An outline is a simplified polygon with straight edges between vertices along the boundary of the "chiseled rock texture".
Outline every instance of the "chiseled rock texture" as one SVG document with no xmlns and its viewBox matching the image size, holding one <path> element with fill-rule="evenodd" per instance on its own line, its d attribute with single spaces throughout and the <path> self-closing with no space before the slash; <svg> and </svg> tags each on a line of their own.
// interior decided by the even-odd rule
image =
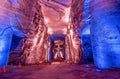
<svg viewBox="0 0 120 79">
<path fill-rule="evenodd" d="M 16 1 L 18 0 L 1 0 L 0 3 L 0 67 L 6 66 L 8 62 L 8 60 L 10 49 L 11 44 L 12 40 L 12 36 L 15 35 L 19 37 L 23 37 L 22 38 L 26 36 L 25 33 L 22 33 L 26 31 L 23 29 L 26 29 L 29 23 L 28 23 L 30 20 L 30 11 L 29 13 L 32 4 L 34 3 L 28 4 L 27 2 L 30 0 L 26 0 L 25 2 L 22 0 Z"/>
<path fill-rule="evenodd" d="M 18 0 L 20 1 L 16 0 L 1 0 L 0 3 L 0 67 L 6 66 L 8 62 L 9 54 L 10 50 L 10 46 L 12 50 L 13 49 L 14 49 L 18 46 L 13 44 L 21 44 L 17 42 L 20 41 L 26 36 L 27 30 L 29 26 L 32 15 L 32 8 L 35 0 L 31 0 L 31 2 L 28 1 L 30 0 Z M 18 59 L 18 52 L 19 54 L 20 50 L 14 50 L 16 51 L 11 51 L 15 53 L 13 54 L 11 53 L 10 55 L 13 55 L 9 57 L 11 61 L 18 61 L 14 59 Z M 11 47 L 11 45 L 11 44 L 15 46 L 15 47 Z M 14 41 L 14 39 L 18 40 L 19 41 Z M 19 47 L 18 49 L 20 49 Z"/>
<path fill-rule="evenodd" d="M 45 23 L 48 28 L 48 33 L 53 34 L 66 34 L 66 30 L 68 25 L 69 13 L 70 4 L 71 0 L 38 0 L 38 2 L 42 7 L 42 12 L 45 19 Z"/>
<path fill-rule="evenodd" d="M 84 56 L 84 61 L 87 65 L 89 63 L 88 59 L 92 59 L 93 57 L 92 47 L 91 43 L 90 30 L 91 25 L 90 18 L 91 20 L 90 7 L 90 1 L 92 0 L 84 0 L 84 7 L 83 12 L 83 16 L 82 20 L 83 24 L 81 31 L 82 45 Z"/>
<path fill-rule="evenodd" d="M 71 3 L 71 13 L 70 14 L 71 22 L 75 27 L 76 28 L 82 28 L 82 20 L 83 16 L 84 4 L 84 0 L 72 0 Z"/>
<path fill-rule="evenodd" d="M 82 18 L 83 4 L 83 0 L 73 0 L 72 2 L 71 0 L 70 13 L 70 22 L 67 24 L 69 24 L 67 28 L 66 41 L 66 48 L 67 60 L 70 60 L 70 62 L 79 63 L 80 62 L 81 64 L 83 57 L 83 53 L 81 49 L 81 42 L 80 35 L 81 31 L 80 33 L 80 28 L 82 27 L 81 22 Z"/>
<path fill-rule="evenodd" d="M 89 34 L 87 35 L 82 35 L 82 43 L 83 53 L 84 63 L 86 64 L 90 63 L 89 59 L 93 59 L 93 55 L 91 43 L 90 35 Z"/>
<path fill-rule="evenodd" d="M 33 20 L 31 22 L 31 29 L 28 33 L 28 37 L 24 43 L 23 46 L 23 54 L 21 56 L 21 62 L 24 64 L 39 64 L 40 62 L 47 61 L 48 55 L 47 57 L 48 53 L 49 43 L 49 39 L 50 39 L 48 34 L 47 33 L 47 28 L 44 23 L 44 19 L 41 9 L 41 7 L 37 2 L 35 7 L 34 8 L 34 12 L 35 10 Z"/>
<path fill-rule="evenodd" d="M 91 17 L 92 15 L 91 22 L 91 35 L 92 47 L 95 64 L 98 68 L 120 68 L 120 0 L 92 0 L 91 3 L 90 7 Z"/>
</svg>

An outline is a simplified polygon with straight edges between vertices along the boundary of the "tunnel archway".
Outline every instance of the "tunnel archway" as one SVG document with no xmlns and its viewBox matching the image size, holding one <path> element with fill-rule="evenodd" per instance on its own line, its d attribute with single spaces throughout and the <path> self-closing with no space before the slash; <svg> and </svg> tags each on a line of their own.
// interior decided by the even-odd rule
<svg viewBox="0 0 120 79">
<path fill-rule="evenodd" d="M 120 21 L 120 7 L 120 1 L 118 0 L 109 0 L 111 1 L 103 0 L 96 0 L 98 1 L 92 0 L 30 0 L 32 1 L 26 0 L 3 0 L 5 1 L 0 1 L 0 53 L 0 62 L 1 60 L 0 67 L 2 67 L 7 66 L 10 49 L 13 34 L 14 35 L 15 34 L 24 39 L 23 43 L 25 43 L 20 47 L 22 48 L 21 63 L 26 64 L 40 64 L 41 62 L 45 62 L 50 61 L 53 56 L 52 57 L 51 48 L 52 45 L 51 40 L 51 35 L 56 33 L 56 37 L 59 37 L 59 34 L 63 34 L 65 43 L 65 60 L 72 63 L 76 63 L 80 62 L 82 58 L 84 52 L 84 57 L 88 55 L 88 51 L 90 55 L 94 60 L 95 65 L 99 68 L 119 68 L 120 63 L 116 60 L 120 60 L 119 55 L 120 57 L 120 48 L 119 50 L 120 44 Z M 106 50 L 106 49 L 110 49 L 111 50 Z"/>
</svg>

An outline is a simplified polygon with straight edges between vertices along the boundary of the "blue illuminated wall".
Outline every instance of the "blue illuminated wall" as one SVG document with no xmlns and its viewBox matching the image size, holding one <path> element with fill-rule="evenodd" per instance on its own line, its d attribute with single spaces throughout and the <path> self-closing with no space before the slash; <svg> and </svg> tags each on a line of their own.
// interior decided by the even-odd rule
<svg viewBox="0 0 120 79">
<path fill-rule="evenodd" d="M 91 33 L 91 37 L 93 53 L 95 64 L 98 68 L 120 68 L 120 0 L 92 0 L 91 3 L 90 9 L 92 17 L 91 22 L 91 24 L 92 22 L 90 31 Z"/>
<path fill-rule="evenodd" d="M 11 14 L 6 16 L 8 18 L 6 18 L 3 16 L 1 16 L 0 23 L 0 68 L 7 66 L 9 56 L 10 48 L 12 40 L 12 38 L 13 34 L 19 37 L 23 37 L 22 38 L 26 36 L 26 34 L 17 29 L 16 24 L 15 24 L 17 20 L 16 21 L 15 17 L 10 16 L 15 14 Z"/>
<path fill-rule="evenodd" d="M 7 0 L 13 4 L 18 4 L 18 0 Z"/>
<path fill-rule="evenodd" d="M 6 66 L 8 62 L 8 57 L 9 57 L 9 50 L 10 50 L 11 40 L 12 39 L 12 33 L 11 33 L 11 29 L 6 26 L 6 25 L 2 25 L 2 24 L 0 24 L 0 30 L 3 30 L 5 32 L 0 35 L 0 68 Z M 5 26 L 6 28 L 2 28 L 2 26 L 4 27 Z M 8 29 L 6 29 L 7 27 Z M 5 29 L 3 30 L 3 29 Z M 6 30 L 5 30 L 6 29 Z M 5 31 L 4 30 L 5 30 Z"/>
<path fill-rule="evenodd" d="M 91 27 L 90 20 L 90 15 L 91 17 L 90 12 L 90 1 L 92 0 L 85 0 L 84 3 L 84 7 L 83 14 L 84 12 L 83 20 L 82 20 L 84 24 L 83 23 L 82 33 L 81 31 L 82 45 L 84 57 L 84 61 L 86 65 L 87 64 L 89 63 L 88 60 L 88 59 L 92 59 L 93 58 L 93 54 L 91 44 L 90 31 L 90 25 Z"/>
</svg>

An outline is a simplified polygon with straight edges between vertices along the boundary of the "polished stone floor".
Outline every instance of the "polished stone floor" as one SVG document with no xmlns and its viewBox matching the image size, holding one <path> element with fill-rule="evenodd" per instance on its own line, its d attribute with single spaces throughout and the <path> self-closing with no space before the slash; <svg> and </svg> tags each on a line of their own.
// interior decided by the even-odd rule
<svg viewBox="0 0 120 79">
<path fill-rule="evenodd" d="M 102 70 L 96 69 L 94 65 L 93 64 L 87 65 L 77 65 L 73 64 L 75 65 L 65 64 L 49 64 L 45 65 L 41 64 L 43 65 L 35 65 L 27 66 L 23 66 L 19 68 L 15 67 L 17 66 L 12 66 L 12 65 L 7 67 L 7 72 L 5 73 L 1 73 L 0 71 L 0 79 L 120 79 L 120 69 L 114 69 L 106 70 Z"/>
</svg>

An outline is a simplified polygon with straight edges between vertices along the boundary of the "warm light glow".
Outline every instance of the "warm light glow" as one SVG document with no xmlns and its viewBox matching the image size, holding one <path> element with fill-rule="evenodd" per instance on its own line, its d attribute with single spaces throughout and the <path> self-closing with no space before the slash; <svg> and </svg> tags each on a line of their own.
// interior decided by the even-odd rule
<svg viewBox="0 0 120 79">
<path fill-rule="evenodd" d="M 45 24 L 48 24 L 49 23 L 49 19 L 48 18 L 44 18 Z"/>
<path fill-rule="evenodd" d="M 73 33 L 73 30 L 71 28 L 70 30 L 70 34 L 72 37 Z"/>
<path fill-rule="evenodd" d="M 33 41 L 33 45 L 31 50 L 33 51 L 37 43 L 38 38 L 38 34 L 34 39 Z"/>
<path fill-rule="evenodd" d="M 69 18 L 64 18 L 65 22 L 69 22 Z"/>
<path fill-rule="evenodd" d="M 67 28 L 64 28 L 63 30 L 63 34 L 66 34 L 67 32 Z"/>
<path fill-rule="evenodd" d="M 65 8 L 65 14 L 62 19 L 66 22 L 68 23 L 69 21 L 70 9 L 71 8 L 67 8 L 66 10 Z"/>
<path fill-rule="evenodd" d="M 48 28 L 48 34 L 53 34 L 53 32 L 52 28 Z"/>
<path fill-rule="evenodd" d="M 42 33 L 41 39 L 38 45 L 41 46 L 43 42 L 44 38 L 44 33 Z"/>
<path fill-rule="evenodd" d="M 33 41 L 34 41 L 33 44 L 33 46 L 36 46 L 38 38 L 38 37 L 39 36 L 35 37 Z"/>
</svg>

